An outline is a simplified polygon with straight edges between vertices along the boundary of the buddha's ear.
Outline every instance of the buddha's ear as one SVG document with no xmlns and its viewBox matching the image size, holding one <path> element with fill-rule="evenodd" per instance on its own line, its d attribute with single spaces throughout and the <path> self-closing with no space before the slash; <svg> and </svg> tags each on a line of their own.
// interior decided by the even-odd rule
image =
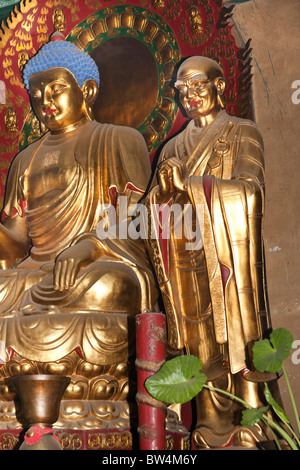
<svg viewBox="0 0 300 470">
<path fill-rule="evenodd" d="M 224 91 L 225 91 L 226 83 L 224 79 L 225 78 L 219 77 L 215 79 L 215 85 L 217 89 L 218 95 L 223 95 Z"/>
<path fill-rule="evenodd" d="M 87 79 L 83 84 L 82 88 L 83 96 L 86 102 L 90 105 L 93 103 L 97 95 L 98 91 L 98 86 L 96 81 L 92 79 Z"/>
<path fill-rule="evenodd" d="M 217 97 L 218 103 L 220 106 L 220 107 L 224 109 L 226 106 L 226 102 L 225 98 L 224 93 L 226 87 L 226 83 L 224 79 L 225 78 L 219 77 L 215 79 L 215 84 L 217 91 L 218 95 Z"/>
<path fill-rule="evenodd" d="M 87 79 L 83 84 L 82 89 L 85 107 L 85 112 L 87 119 L 92 121 L 94 118 L 92 108 L 93 103 L 97 95 L 98 91 L 98 86 L 96 81 L 92 79 Z"/>
</svg>

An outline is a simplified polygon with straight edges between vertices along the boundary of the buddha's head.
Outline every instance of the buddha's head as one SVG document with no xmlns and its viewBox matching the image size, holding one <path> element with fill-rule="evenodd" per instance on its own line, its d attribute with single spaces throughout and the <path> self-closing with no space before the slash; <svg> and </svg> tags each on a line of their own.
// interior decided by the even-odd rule
<svg viewBox="0 0 300 470">
<path fill-rule="evenodd" d="M 217 114 L 221 109 L 225 107 L 224 93 L 225 87 L 225 81 L 222 69 L 216 61 L 202 56 L 195 56 L 187 59 L 182 63 L 178 70 L 175 86 L 178 89 L 180 100 L 188 116 L 194 119 L 200 119 L 208 116 Z"/>
<path fill-rule="evenodd" d="M 38 119 L 52 132 L 62 131 L 85 119 L 93 120 L 92 105 L 97 95 L 100 80 L 97 66 L 93 59 L 86 53 L 81 51 L 73 44 L 64 40 L 52 40 L 41 48 L 36 55 L 29 60 L 24 69 L 23 79 L 30 96 L 32 107 Z M 59 39 L 64 36 L 58 36 Z"/>
</svg>

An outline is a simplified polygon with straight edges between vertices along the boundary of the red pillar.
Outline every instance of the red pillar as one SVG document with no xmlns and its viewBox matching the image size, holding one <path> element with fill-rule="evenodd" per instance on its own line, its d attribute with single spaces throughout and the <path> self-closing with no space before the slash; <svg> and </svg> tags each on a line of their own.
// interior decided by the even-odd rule
<svg viewBox="0 0 300 470">
<path fill-rule="evenodd" d="M 165 361 L 166 357 L 166 326 L 165 315 L 161 313 L 147 312 L 136 316 L 136 336 L 137 346 L 136 350 L 137 386 L 137 392 L 136 399 L 138 404 L 139 422 L 138 433 L 139 431 L 139 445 L 141 450 L 165 450 L 165 428 L 166 406 L 165 404 L 151 397 L 145 388 L 144 383 L 147 378 L 157 372 Z"/>
</svg>

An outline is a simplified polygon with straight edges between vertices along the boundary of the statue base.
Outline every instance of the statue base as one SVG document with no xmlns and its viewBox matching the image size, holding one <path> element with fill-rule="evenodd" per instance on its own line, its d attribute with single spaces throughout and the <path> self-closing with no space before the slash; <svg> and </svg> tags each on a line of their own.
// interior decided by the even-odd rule
<svg viewBox="0 0 300 470">
<path fill-rule="evenodd" d="M 14 318 L 8 318 L 0 320 L 0 344 L 5 344 L 6 360 L 0 367 L 0 449 L 14 449 L 22 437 L 21 425 L 16 418 L 15 396 L 9 385 L 10 379 L 15 376 L 47 374 L 60 375 L 70 378 L 70 382 L 60 402 L 59 418 L 53 425 L 54 433 L 59 440 L 63 449 L 102 450 L 117 450 L 138 449 L 138 407 L 136 402 L 137 382 L 135 359 L 135 315 L 98 313 L 88 314 L 69 313 L 71 314 L 33 315 Z M 166 420 L 166 449 L 178 449 L 189 448 L 189 432 L 181 423 L 176 412 L 169 409 Z"/>
<path fill-rule="evenodd" d="M 138 450 L 136 442 L 138 437 L 132 434 L 130 429 L 117 430 L 113 429 L 99 430 L 101 429 L 95 429 L 88 431 L 68 429 L 62 430 L 54 427 L 53 432 L 59 441 L 63 450 L 90 450 L 109 451 Z M 18 450 L 23 442 L 23 434 L 21 429 L 9 429 L 0 431 L 0 450 Z M 187 431 L 183 432 L 181 430 L 168 432 L 166 438 L 166 450 L 188 450 L 190 447 L 190 436 Z"/>
</svg>

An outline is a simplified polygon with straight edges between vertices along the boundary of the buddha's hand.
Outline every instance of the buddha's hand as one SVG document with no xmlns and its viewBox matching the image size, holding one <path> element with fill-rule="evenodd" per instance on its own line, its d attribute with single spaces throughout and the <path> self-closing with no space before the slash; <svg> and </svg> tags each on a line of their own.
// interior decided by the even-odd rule
<svg viewBox="0 0 300 470">
<path fill-rule="evenodd" d="M 54 289 L 60 291 L 66 290 L 70 287 L 74 285 L 79 269 L 93 262 L 99 255 L 99 248 L 92 239 L 85 239 L 80 241 L 76 244 L 66 249 L 57 257 L 54 268 Z"/>
<path fill-rule="evenodd" d="M 183 193 L 187 191 L 187 186 L 188 172 L 185 163 L 180 160 L 176 157 L 174 157 L 164 161 L 159 165 L 158 174 L 157 174 L 159 186 L 159 191 L 158 198 L 165 199 L 171 196 L 177 192 Z"/>
</svg>

